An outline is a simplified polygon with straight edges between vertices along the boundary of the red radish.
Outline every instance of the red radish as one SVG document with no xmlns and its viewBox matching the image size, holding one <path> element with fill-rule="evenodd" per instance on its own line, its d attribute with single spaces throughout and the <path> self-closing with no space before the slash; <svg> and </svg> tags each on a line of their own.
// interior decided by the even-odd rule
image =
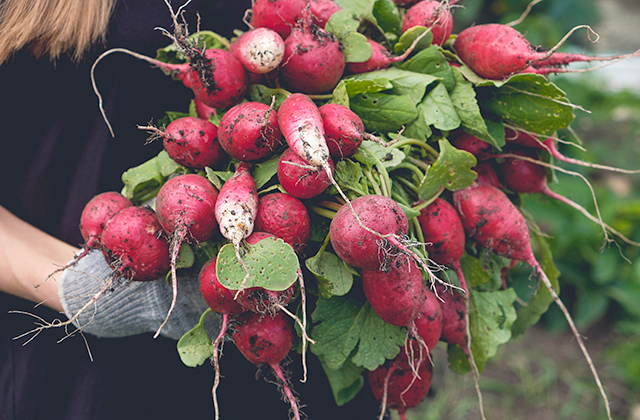
<svg viewBox="0 0 640 420">
<path fill-rule="evenodd" d="M 499 165 L 506 187 L 518 193 L 542 193 L 556 199 L 563 201 L 564 197 L 560 199 L 557 194 L 549 189 L 547 183 L 547 176 L 545 167 L 526 160 L 508 157 L 504 159 Z M 538 160 L 538 157 L 532 152 L 522 150 L 519 150 L 510 152 L 510 154 L 527 157 L 533 160 Z"/>
<path fill-rule="evenodd" d="M 432 366 L 430 361 L 426 358 L 420 361 L 416 374 L 414 370 L 414 364 L 402 350 L 395 359 L 389 360 L 375 370 L 368 372 L 368 381 L 374 396 L 382 405 L 381 419 L 387 408 L 398 410 L 401 419 L 405 419 L 405 413 L 407 409 L 417 406 L 426 396 L 431 386 L 432 374 Z"/>
<path fill-rule="evenodd" d="M 451 288 L 446 290 L 438 283 L 436 290 L 440 300 L 439 304 L 442 311 L 442 325 L 440 341 L 455 345 L 459 345 L 466 353 L 467 349 L 467 326 L 466 322 L 467 312 L 467 306 L 465 296 L 459 290 Z"/>
<path fill-rule="evenodd" d="M 104 228 L 107 221 L 116 213 L 125 208 L 133 205 L 129 199 L 117 192 L 109 191 L 94 196 L 85 206 L 82 212 L 80 220 L 80 231 L 85 241 L 86 248 L 94 248 L 100 244 L 100 236 Z"/>
<path fill-rule="evenodd" d="M 278 124 L 277 115 L 273 108 L 265 104 L 257 102 L 244 102 L 233 107 L 224 114 L 220 121 L 218 129 L 218 140 L 222 149 L 234 159 L 245 161 L 252 161 L 268 156 L 280 145 L 281 134 Z"/>
<path fill-rule="evenodd" d="M 442 334 L 443 324 L 443 313 L 438 298 L 429 290 L 425 288 L 424 292 L 425 296 L 424 304 L 416 316 L 412 319 L 410 327 L 411 332 L 421 340 L 431 353 L 440 339 Z"/>
<path fill-rule="evenodd" d="M 257 215 L 254 227 L 254 232 L 266 232 L 284 240 L 287 243 L 292 246 L 297 253 L 301 253 L 310 237 L 310 219 L 308 211 L 302 202 L 297 198 L 285 193 L 272 193 L 259 197 Z"/>
<path fill-rule="evenodd" d="M 198 117 L 199 118 L 205 120 L 209 120 L 211 117 L 216 115 L 216 109 L 208 106 L 204 104 L 196 98 L 194 98 L 194 102 L 196 113 Z"/>
<path fill-rule="evenodd" d="M 156 338 L 168 319 L 175 305 L 177 297 L 177 281 L 176 266 L 180 248 L 184 242 L 203 242 L 212 237 L 218 225 L 213 213 L 218 196 L 218 191 L 209 180 L 202 176 L 195 174 L 186 174 L 173 177 L 161 187 L 156 198 L 156 208 L 158 219 L 165 232 L 171 236 L 170 246 L 173 299 L 167 317 L 156 333 Z"/>
<path fill-rule="evenodd" d="M 481 161 L 472 168 L 478 175 L 475 182 L 479 184 L 485 184 L 493 186 L 500 189 L 504 188 L 492 164 L 488 161 Z"/>
<path fill-rule="evenodd" d="M 459 217 L 454 207 L 445 200 L 439 197 L 428 206 L 422 209 L 419 216 L 417 218 L 423 232 L 426 243 L 425 248 L 429 254 L 429 258 L 439 264 L 445 265 L 450 264 L 453 266 L 462 288 L 467 294 L 468 291 L 465 280 L 460 267 L 460 260 L 464 253 L 466 238 L 464 229 Z"/>
<path fill-rule="evenodd" d="M 467 188 L 454 192 L 454 203 L 459 212 L 466 231 L 483 246 L 504 257 L 514 259 L 525 262 L 533 268 L 535 273 L 540 277 L 552 296 L 554 300 L 565 316 L 580 347 L 586 359 L 604 400 L 608 416 L 611 419 L 609 402 L 591 358 L 585 346 L 581 335 L 577 329 L 569 312 L 558 296 L 550 281 L 535 258 L 530 243 L 530 238 L 527 225 L 523 216 L 503 192 L 491 186 L 475 184 Z"/>
<path fill-rule="evenodd" d="M 247 288 L 237 294 L 236 302 L 247 310 L 264 315 L 273 313 L 279 308 L 287 305 L 291 300 L 295 292 L 295 284 L 283 291 L 278 291 L 268 290 L 261 287 L 255 287 Z"/>
<path fill-rule="evenodd" d="M 280 68 L 280 73 L 288 86 L 295 91 L 310 94 L 317 94 L 330 92 L 338 83 L 344 73 L 345 65 L 345 57 L 339 42 L 332 34 L 312 24 L 312 25 L 294 29 L 291 34 L 285 40 L 285 56 Z"/>
<path fill-rule="evenodd" d="M 413 320 L 424 306 L 425 297 L 422 273 L 415 262 L 405 257 L 392 261 L 387 271 L 377 270 L 362 270 L 361 276 L 364 292 L 372 308 L 381 319 L 394 326 L 406 326 Z"/>
<path fill-rule="evenodd" d="M 407 10 L 402 23 L 402 33 L 415 26 L 423 26 L 431 29 L 433 36 L 432 44 L 441 46 L 447 41 L 453 29 L 453 18 L 449 8 L 450 1 L 446 4 L 433 0 L 426 0 L 418 2 Z"/>
<path fill-rule="evenodd" d="M 284 57 L 284 52 L 285 48 L 283 38 L 274 30 L 264 27 L 261 27 L 245 32 L 235 39 L 229 46 L 229 50 L 244 67 L 249 72 L 259 74 L 267 73 L 277 68 Z"/>
<path fill-rule="evenodd" d="M 370 39 L 366 39 L 372 49 L 372 54 L 370 58 L 363 62 L 350 62 L 346 64 L 346 69 L 349 74 L 359 74 L 373 71 L 386 69 L 393 63 L 402 61 L 406 58 L 405 54 L 398 56 L 393 56 L 384 46 L 377 42 Z"/>
<path fill-rule="evenodd" d="M 218 131 L 217 127 L 209 121 L 195 117 L 188 116 L 176 119 L 169 124 L 164 131 L 152 126 L 139 126 L 138 128 L 153 132 L 155 136 L 163 140 L 164 147 L 169 156 L 176 162 L 189 168 L 196 169 L 202 169 L 209 166 L 213 166 L 220 161 L 224 154 L 222 149 L 217 139 Z"/>
<path fill-rule="evenodd" d="M 292 30 L 303 17 L 303 13 L 307 5 L 307 0 L 254 0 L 251 12 L 251 26 L 256 27 L 265 27 L 273 30 L 279 34 L 284 40 L 288 37 Z"/>
<path fill-rule="evenodd" d="M 326 23 L 333 14 L 342 9 L 337 3 L 332 0 L 310 0 L 309 6 L 313 19 L 313 23 L 324 29 Z"/>
<path fill-rule="evenodd" d="M 243 265 L 248 277 L 249 273 L 240 256 L 240 246 L 243 240 L 252 234 L 256 216 L 258 199 L 255 182 L 251 175 L 248 164 L 242 161 L 237 167 L 234 175 L 225 182 L 222 187 L 217 201 L 215 207 L 215 216 L 220 228 L 221 234 L 233 244 L 238 261 Z M 239 290 L 242 290 L 247 277 L 245 277 Z"/>
<path fill-rule="evenodd" d="M 280 363 L 292 349 L 294 337 L 294 329 L 285 315 L 280 311 L 272 315 L 261 315 L 251 312 L 246 312 L 238 317 L 239 322 L 233 337 L 234 344 L 247 360 L 256 365 L 266 363 L 272 368 L 279 379 L 284 393 L 290 404 L 296 420 L 300 420 L 300 416 L 296 398 L 293 394 L 281 368 Z"/>
<path fill-rule="evenodd" d="M 279 182 L 284 190 L 292 196 L 301 199 L 307 199 L 315 197 L 324 192 L 331 183 L 331 181 L 325 169 L 312 165 L 299 156 L 291 148 L 287 148 L 282 154 L 279 160 L 277 172 Z M 330 158 L 327 163 L 330 170 L 333 171 L 333 163 Z"/>
<path fill-rule="evenodd" d="M 351 206 L 347 205 L 342 206 L 331 221 L 330 230 L 330 239 L 334 250 L 341 259 L 352 266 L 366 270 L 379 270 L 390 265 L 390 255 L 396 252 L 384 250 L 379 242 L 384 236 L 393 249 L 401 250 L 405 248 L 396 238 L 408 232 L 408 220 L 400 206 L 393 200 L 387 197 L 376 195 L 368 195 L 359 197 L 351 201 Z M 358 215 L 360 222 L 355 218 L 354 213 Z"/>
<path fill-rule="evenodd" d="M 560 54 L 558 61 L 551 58 L 556 54 L 555 50 L 559 45 L 546 52 L 540 52 L 530 44 L 522 34 L 512 27 L 506 25 L 492 23 L 469 27 L 460 32 L 453 45 L 460 59 L 477 74 L 487 79 L 502 80 L 514 74 L 525 71 L 529 66 L 546 65 L 553 62 L 557 62 L 561 64 L 567 64 L 573 62 L 596 61 L 607 61 L 625 58 L 638 53 L 608 57 L 592 57 L 579 54 Z"/>
<path fill-rule="evenodd" d="M 352 111 L 346 106 L 334 103 L 328 103 L 320 107 L 319 110 L 322 117 L 328 149 L 332 158 L 339 159 L 353 155 L 359 147 L 363 140 L 369 140 L 381 143 L 380 139 L 366 132 L 364 125 L 359 116 Z"/>
<path fill-rule="evenodd" d="M 165 275 L 170 268 L 169 243 L 155 213 L 150 209 L 145 207 L 131 206 L 121 210 L 108 220 L 101 235 L 101 242 L 104 256 L 114 271 L 125 277 L 135 281 L 148 281 L 157 279 Z"/>
<path fill-rule="evenodd" d="M 451 144 L 458 149 L 466 151 L 477 157 L 475 158 L 481 159 L 485 158 L 488 153 L 490 152 L 491 148 L 490 144 L 470 134 L 463 131 L 458 135 L 451 140 Z"/>
</svg>

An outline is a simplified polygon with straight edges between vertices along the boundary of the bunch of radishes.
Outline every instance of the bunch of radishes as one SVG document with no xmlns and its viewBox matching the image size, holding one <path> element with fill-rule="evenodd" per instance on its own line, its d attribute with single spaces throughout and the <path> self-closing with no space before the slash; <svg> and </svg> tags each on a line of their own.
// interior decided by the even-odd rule
<svg viewBox="0 0 640 420">
<path fill-rule="evenodd" d="M 369 384 L 382 406 L 381 418 L 389 407 L 402 415 L 425 397 L 431 385 L 431 352 L 438 341 L 448 342 L 451 358 L 460 352 L 477 378 L 494 348 L 482 347 L 491 329 L 483 324 L 483 301 L 500 306 L 507 315 L 499 323 L 508 340 L 516 316 L 515 295 L 505 275 L 516 260 L 529 264 L 566 315 L 594 374 L 599 379 L 570 316 L 532 252 L 527 221 L 506 193 L 550 193 L 546 183 L 551 157 L 571 163 L 555 149 L 555 130 L 567 127 L 573 117 L 571 104 L 543 74 L 562 72 L 564 64 L 601 58 L 537 50 L 509 25 L 475 25 L 452 36 L 454 1 L 371 0 L 367 11 L 344 0 L 255 0 L 248 19 L 250 28 L 230 41 L 205 30 L 190 36 L 185 23 L 176 22 L 171 49 L 178 62 L 169 63 L 124 50 L 106 52 L 126 52 L 153 63 L 194 91 L 193 107 L 181 117 L 173 113 L 165 127 L 140 126 L 165 145 L 161 155 L 123 175 L 124 192 L 100 194 L 87 205 L 80 224 L 88 248 L 101 248 L 116 274 L 143 282 L 170 274 L 175 298 L 179 292 L 178 270 L 198 270 L 203 298 L 223 318 L 219 337 L 207 337 L 203 360 L 212 356 L 216 369 L 214 392 L 219 383 L 218 356 L 220 342 L 229 337 L 250 362 L 272 366 L 296 419 L 300 417 L 299 407 L 279 363 L 291 352 L 297 335 L 301 338 L 303 361 L 308 343 L 327 371 L 336 371 L 330 381 L 334 394 L 357 385 L 359 376 L 340 375 L 347 361 L 351 373 L 368 371 Z M 541 107 L 522 117 L 500 95 L 522 95 Z M 495 271 L 486 261 L 498 264 L 502 281 L 491 289 L 489 280 Z M 331 326 L 350 324 L 350 335 L 337 333 Z M 608 232 L 622 235 L 591 215 Z M 193 257 L 191 262 L 180 262 L 182 254 Z M 559 123 L 558 114 L 571 116 Z M 537 304 L 550 305 L 543 296 Z"/>
</svg>

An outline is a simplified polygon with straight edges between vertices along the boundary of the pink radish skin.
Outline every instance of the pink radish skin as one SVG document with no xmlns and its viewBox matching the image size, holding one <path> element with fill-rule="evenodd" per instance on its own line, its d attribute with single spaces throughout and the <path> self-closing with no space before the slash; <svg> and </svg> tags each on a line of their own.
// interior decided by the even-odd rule
<svg viewBox="0 0 640 420">
<path fill-rule="evenodd" d="M 424 292 L 425 296 L 424 304 L 416 316 L 412 319 L 410 329 L 413 333 L 420 338 L 430 353 L 434 349 L 441 337 L 443 326 L 443 313 L 438 298 L 429 290 L 425 288 Z"/>
<path fill-rule="evenodd" d="M 433 36 L 432 44 L 442 46 L 448 39 L 453 29 L 453 17 L 449 9 L 442 5 L 439 1 L 431 0 L 426 0 L 418 2 L 407 10 L 402 23 L 402 33 L 415 26 L 423 26 L 431 29 Z"/>
<path fill-rule="evenodd" d="M 469 27 L 460 32 L 453 45 L 460 59 L 477 74 L 487 79 L 496 80 L 503 80 L 514 74 L 528 71 L 530 70 L 537 73 L 554 73 L 554 67 L 547 66 L 564 65 L 574 62 L 607 61 L 625 58 L 636 54 L 605 57 L 592 57 L 579 54 L 575 54 L 540 52 L 533 47 L 519 31 L 507 25 L 491 23 Z M 563 70 L 555 68 L 559 73 Z M 557 58 L 552 58 L 557 54 L 559 54 Z"/>
<path fill-rule="evenodd" d="M 310 236 L 310 219 L 308 211 L 302 202 L 297 198 L 289 194 L 283 193 L 272 193 L 259 197 L 257 215 L 254 227 L 254 233 L 261 232 L 266 232 L 284 240 L 287 243 L 299 254 L 303 251 Z"/>
<path fill-rule="evenodd" d="M 133 205 L 129 199 L 117 192 L 111 191 L 99 194 L 93 197 L 85 206 L 82 212 L 80 220 L 80 231 L 85 241 L 85 246 L 90 249 L 99 246 L 101 234 L 107 221 L 116 213 L 125 208 Z"/>
<path fill-rule="evenodd" d="M 488 161 L 482 161 L 472 168 L 478 175 L 475 181 L 476 183 L 481 184 L 490 185 L 494 187 L 499 189 L 503 189 L 504 187 L 499 178 L 497 173 L 492 164 Z"/>
<path fill-rule="evenodd" d="M 313 19 L 313 23 L 314 23 L 321 28 L 325 28 L 326 23 L 333 14 L 342 9 L 339 5 L 332 0 L 311 0 L 309 4 L 310 9 Z"/>
<path fill-rule="evenodd" d="M 239 323 L 233 337 L 234 344 L 247 360 L 256 365 L 266 363 L 272 368 L 279 379 L 285 395 L 289 401 L 295 420 L 301 420 L 297 402 L 282 371 L 280 363 L 292 349 L 294 337 L 294 329 L 285 315 L 280 311 L 273 315 L 261 315 L 249 312 L 239 315 L 238 319 Z"/>
<path fill-rule="evenodd" d="M 137 281 L 151 281 L 165 275 L 170 269 L 169 245 L 164 232 L 154 212 L 146 207 L 131 206 L 123 209 L 110 218 L 107 222 L 101 236 L 101 241 L 104 256 L 113 269 L 124 277 Z"/>
<path fill-rule="evenodd" d="M 415 262 L 406 258 L 398 258 L 390 264 L 390 269 L 386 272 L 378 270 L 362 270 L 361 275 L 364 292 L 372 308 L 381 319 L 394 326 L 406 326 L 413 320 L 424 306 L 425 297 L 422 273 Z"/>
<path fill-rule="evenodd" d="M 451 289 L 445 290 L 441 285 L 437 284 L 436 290 L 440 299 L 439 303 L 442 313 L 442 325 L 440 341 L 454 345 L 459 345 L 466 353 L 467 349 L 466 321 L 467 307 L 465 296 L 458 289 Z"/>
<path fill-rule="evenodd" d="M 196 97 L 200 101 L 209 107 L 226 109 L 238 103 L 245 95 L 248 85 L 247 73 L 243 66 L 230 52 L 220 49 L 209 49 L 205 51 L 201 64 L 191 66 L 190 75 L 190 86 Z"/>
<path fill-rule="evenodd" d="M 247 310 L 234 299 L 234 292 L 220 284 L 217 278 L 216 271 L 216 258 L 212 258 L 202 267 L 199 276 L 200 290 L 204 299 L 212 310 L 220 314 L 232 314 L 236 315 L 244 312 Z"/>
<path fill-rule="evenodd" d="M 284 190 L 293 197 L 300 199 L 309 199 L 317 196 L 323 193 L 331 183 L 331 181 L 325 169 L 312 165 L 300 157 L 291 148 L 287 148 L 282 154 L 279 160 L 277 172 L 279 182 Z M 331 159 L 329 159 L 326 164 L 332 172 L 334 167 Z"/>
<path fill-rule="evenodd" d="M 164 132 L 152 126 L 140 127 L 138 128 L 153 132 L 163 140 L 164 147 L 169 156 L 177 163 L 192 169 L 202 169 L 208 166 L 213 166 L 219 162 L 224 155 L 223 151 L 217 139 L 218 130 L 216 126 L 207 120 L 189 116 L 176 119 L 167 126 Z"/>
<path fill-rule="evenodd" d="M 360 117 L 348 108 L 342 105 L 333 103 L 322 105 L 319 110 L 322 117 L 326 141 L 331 157 L 335 159 L 341 159 L 353 155 L 361 145 L 363 140 L 380 141 L 376 137 L 366 132 L 364 125 Z"/>
<path fill-rule="evenodd" d="M 255 182 L 250 174 L 248 164 L 240 162 L 233 176 L 224 183 L 220 191 L 215 207 L 215 216 L 223 236 L 231 241 L 236 247 L 244 239 L 252 233 L 256 216 L 258 199 Z"/>
<path fill-rule="evenodd" d="M 364 270 L 379 270 L 390 264 L 389 257 L 378 243 L 382 235 L 390 235 L 387 239 L 392 248 L 391 254 L 395 253 L 392 249 L 399 250 L 405 249 L 395 237 L 407 234 L 408 228 L 408 221 L 406 215 L 397 203 L 393 200 L 384 196 L 374 195 L 368 195 L 359 197 L 351 201 L 351 206 L 345 205 L 340 208 L 332 220 L 330 227 L 330 238 L 332 246 L 337 255 L 348 264 Z M 362 227 L 354 215 L 354 211 L 357 214 L 363 226 L 378 233 L 377 235 Z"/>
<path fill-rule="evenodd" d="M 264 27 L 260 27 L 255 29 L 245 32 L 234 40 L 229 46 L 229 50 L 233 55 L 244 67 L 249 72 L 257 74 L 262 74 L 267 73 L 277 68 L 283 59 L 285 48 L 283 38 L 274 30 Z"/>
<path fill-rule="evenodd" d="M 272 153 L 279 145 L 282 136 L 279 127 L 276 111 L 267 105 L 257 102 L 244 102 L 233 107 L 226 112 L 221 119 L 218 128 L 218 140 L 223 150 L 234 159 L 245 161 L 251 161 L 263 158 Z"/>
<path fill-rule="evenodd" d="M 211 117 L 216 115 L 216 109 L 208 106 L 204 104 L 196 98 L 194 98 L 194 102 L 196 113 L 198 118 L 208 121 Z"/>
<path fill-rule="evenodd" d="M 345 70 L 345 57 L 340 44 L 333 35 L 313 24 L 307 27 L 295 28 L 285 40 L 285 55 L 280 70 L 280 74 L 287 85 L 294 91 L 309 94 L 317 94 L 330 92 L 337 85 Z"/>
<path fill-rule="evenodd" d="M 412 367 L 414 362 L 410 362 L 405 351 L 401 351 L 395 359 L 387 361 L 376 369 L 368 373 L 368 381 L 374 396 L 384 407 L 397 410 L 403 420 L 406 410 L 416 406 L 425 398 L 431 386 L 432 374 L 432 364 L 426 357 L 418 363 L 417 376 Z"/>
<path fill-rule="evenodd" d="M 555 194 L 548 188 L 546 180 L 547 176 L 545 166 L 538 165 L 529 161 L 515 158 L 505 158 L 500 164 L 500 169 L 503 176 L 503 180 L 507 188 L 519 193 L 541 193 L 552 196 Z M 537 160 L 537 156 L 534 153 L 522 151 L 512 151 L 511 154 L 525 156 L 531 159 Z"/>
<path fill-rule="evenodd" d="M 465 132 L 461 132 L 460 134 L 451 140 L 451 144 L 458 149 L 466 151 L 477 157 L 475 158 L 481 159 L 485 158 L 489 154 L 491 147 L 488 142 L 483 141 L 472 135 Z"/>
<path fill-rule="evenodd" d="M 315 104 L 307 95 L 300 93 L 294 93 L 286 98 L 279 107 L 278 112 L 278 120 L 279 126 L 286 141 L 290 148 L 299 156 L 313 165 L 320 167 L 325 167 L 329 160 L 330 155 L 326 140 L 322 116 L 318 108 Z"/>
<path fill-rule="evenodd" d="M 350 62 L 346 64 L 346 71 L 350 74 L 359 74 L 373 71 L 386 69 L 393 63 L 402 61 L 405 57 L 395 57 L 382 45 L 377 42 L 367 38 L 367 41 L 372 48 L 372 54 L 370 58 L 363 62 Z"/>
<path fill-rule="evenodd" d="M 255 28 L 264 27 L 271 29 L 278 33 L 284 40 L 290 35 L 291 31 L 303 17 L 303 13 L 307 5 L 307 0 L 255 0 L 253 4 L 250 24 Z"/>
</svg>

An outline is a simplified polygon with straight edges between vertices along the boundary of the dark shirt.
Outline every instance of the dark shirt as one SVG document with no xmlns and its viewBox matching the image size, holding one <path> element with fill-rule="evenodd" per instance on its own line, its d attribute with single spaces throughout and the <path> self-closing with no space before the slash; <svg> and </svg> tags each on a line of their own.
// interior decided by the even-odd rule
<svg viewBox="0 0 640 420">
<path fill-rule="evenodd" d="M 80 214 L 86 202 L 98 192 L 121 190 L 121 172 L 156 155 L 162 147 L 160 142 L 144 145 L 148 134 L 136 128 L 162 117 L 167 110 L 186 111 L 193 95 L 190 91 L 147 63 L 123 54 L 113 54 L 101 61 L 96 70 L 96 81 L 115 133 L 112 139 L 100 112 L 90 79 L 90 69 L 97 56 L 107 48 L 122 47 L 149 56 L 171 42 L 157 27 L 172 30 L 170 15 L 164 0 L 142 1 L 119 1 L 108 32 L 107 44 L 98 47 L 77 65 L 64 56 L 52 64 L 47 59 L 36 60 L 24 50 L 0 67 L 0 141 L 4 148 L 0 156 L 1 204 L 22 219 L 77 247 L 83 242 L 78 227 Z M 188 368 L 179 360 L 174 341 L 162 337 L 154 340 L 151 334 L 119 339 L 74 336 L 57 343 L 66 333 L 60 329 L 47 330 L 25 345 L 30 336 L 12 339 L 34 328 L 36 319 L 26 315 L 7 313 L 11 310 L 27 311 L 50 321 L 65 316 L 0 292 L 0 418 L 21 420 L 42 419 L 62 420 L 99 419 L 155 419 L 213 418 L 212 394 L 213 368 L 207 364 L 198 368 Z M 243 358 L 231 343 L 225 345 L 221 365 L 222 380 L 218 390 L 222 419 L 288 418 L 289 403 L 281 401 L 278 388 L 272 383 L 253 379 L 258 369 Z M 325 377 L 316 359 L 309 354 L 309 382 L 301 384 L 300 358 L 296 358 L 288 365 L 294 390 L 299 392 L 303 410 L 312 419 L 375 418 L 379 407 L 366 386 L 355 401 L 337 408 Z M 231 38 L 233 28 L 246 29 L 242 21 L 243 13 L 250 5 L 248 0 L 229 2 L 208 0 L 190 2 L 185 16 L 193 33 L 197 21 L 194 11 L 199 11 L 202 27 Z M 273 379 L 264 368 L 266 378 Z"/>
</svg>

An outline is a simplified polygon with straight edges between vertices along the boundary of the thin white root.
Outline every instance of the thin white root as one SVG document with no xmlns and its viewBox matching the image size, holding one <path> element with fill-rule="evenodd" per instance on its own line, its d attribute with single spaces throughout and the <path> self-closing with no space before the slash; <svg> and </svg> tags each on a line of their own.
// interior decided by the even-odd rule
<svg viewBox="0 0 640 420">
<path fill-rule="evenodd" d="M 557 294 L 550 281 L 540 266 L 534 261 L 529 262 L 535 271 L 541 278 L 557 305 L 563 313 L 584 356 L 587 361 L 590 370 L 595 380 L 601 395 L 604 401 L 608 420 L 612 420 L 612 416 L 611 412 L 610 403 L 598 374 L 593 362 L 578 330 L 568 310 Z"/>
<path fill-rule="evenodd" d="M 512 27 L 517 25 L 523 21 L 528 15 L 532 9 L 532 7 L 541 2 L 543 0 L 533 0 L 533 1 L 529 3 L 527 7 L 520 17 L 517 20 L 507 23 L 506 26 L 510 26 Z"/>
<path fill-rule="evenodd" d="M 303 276 L 300 270 L 298 273 L 298 278 L 301 296 L 302 314 L 302 321 L 301 328 L 303 332 L 303 337 L 309 338 L 306 333 L 307 327 L 307 321 L 306 298 L 306 288 L 305 288 Z M 302 383 L 306 383 L 308 370 L 307 371 L 306 357 L 307 339 L 302 339 L 302 355 L 303 377 L 301 380 Z"/>
<path fill-rule="evenodd" d="M 556 45 L 547 52 L 543 60 L 547 59 L 557 51 L 566 41 L 573 33 L 580 29 L 585 28 L 587 29 L 589 34 L 593 34 L 597 37 L 593 40 L 589 36 L 589 40 L 593 43 L 599 42 L 599 35 L 588 25 L 578 25 L 571 29 Z"/>
</svg>

